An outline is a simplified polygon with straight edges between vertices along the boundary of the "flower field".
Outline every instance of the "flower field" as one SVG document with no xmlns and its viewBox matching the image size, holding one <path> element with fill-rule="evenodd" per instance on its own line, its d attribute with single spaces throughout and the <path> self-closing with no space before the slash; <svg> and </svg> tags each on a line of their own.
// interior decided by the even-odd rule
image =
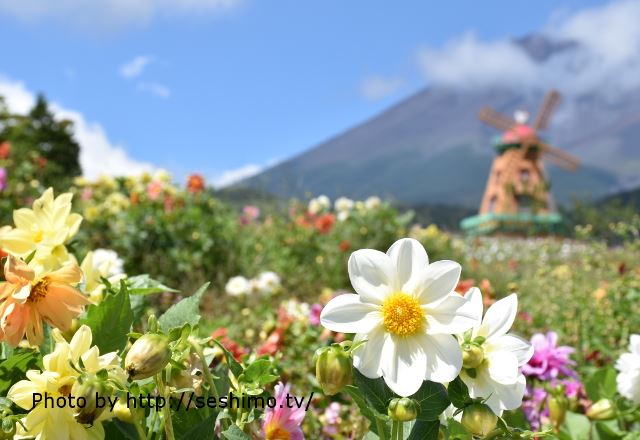
<svg viewBox="0 0 640 440">
<path fill-rule="evenodd" d="M 183 186 L 163 172 L 124 178 L 79 179 L 54 190 L 40 174 L 38 157 L 13 165 L 11 152 L 0 149 L 0 245 L 3 273 L 0 277 L 0 412 L 3 416 L 0 438 L 141 439 L 457 439 L 640 439 L 640 219 L 611 226 L 620 243 L 614 247 L 589 235 L 586 223 L 579 239 L 503 237 L 469 238 L 414 223 L 412 217 L 375 196 L 359 201 L 321 196 L 280 206 L 268 203 L 237 208 L 217 198 L 201 176 L 192 175 Z M 232 404 L 229 393 L 254 404 Z"/>
</svg>

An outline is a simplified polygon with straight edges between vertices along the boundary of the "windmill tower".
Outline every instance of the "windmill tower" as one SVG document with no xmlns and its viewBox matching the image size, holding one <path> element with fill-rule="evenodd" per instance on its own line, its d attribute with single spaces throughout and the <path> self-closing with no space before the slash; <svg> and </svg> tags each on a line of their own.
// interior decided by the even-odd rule
<svg viewBox="0 0 640 440">
<path fill-rule="evenodd" d="M 464 219 L 461 224 L 462 228 L 471 235 L 488 234 L 497 232 L 534 234 L 551 233 L 556 232 L 561 222 L 561 217 L 556 211 L 543 163 L 543 159 L 573 172 L 579 165 L 578 159 L 571 155 L 546 143 L 538 136 L 538 132 L 545 129 L 548 125 L 551 117 L 559 102 L 560 96 L 558 92 L 551 90 L 546 96 L 533 124 L 527 125 L 528 114 L 519 110 L 513 119 L 487 107 L 481 109 L 479 116 L 482 121 L 503 131 L 495 146 L 498 155 L 494 159 L 478 215 Z"/>
</svg>

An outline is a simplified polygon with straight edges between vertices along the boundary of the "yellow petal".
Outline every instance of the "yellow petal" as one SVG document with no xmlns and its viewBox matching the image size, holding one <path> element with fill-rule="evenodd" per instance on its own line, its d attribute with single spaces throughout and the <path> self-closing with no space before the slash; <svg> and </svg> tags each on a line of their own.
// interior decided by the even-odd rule
<svg viewBox="0 0 640 440">
<path fill-rule="evenodd" d="M 13 385 L 9 390 L 7 397 L 20 407 L 28 410 L 33 407 L 33 393 L 41 393 L 43 390 L 38 384 L 28 380 L 21 380 Z"/>
<path fill-rule="evenodd" d="M 14 210 L 13 217 L 16 228 L 31 231 L 37 230 L 38 228 L 36 217 L 34 213 L 31 209 L 25 208 Z"/>
<path fill-rule="evenodd" d="M 90 328 L 86 325 L 82 325 L 76 332 L 72 338 L 70 344 L 74 359 L 79 359 L 81 355 L 89 350 L 91 346 L 92 340 L 92 333 Z"/>
<path fill-rule="evenodd" d="M 36 244 L 34 235 L 28 231 L 20 229 L 13 229 L 2 235 L 0 246 L 5 252 L 19 256 L 25 257 L 31 253 L 36 248 Z"/>
</svg>

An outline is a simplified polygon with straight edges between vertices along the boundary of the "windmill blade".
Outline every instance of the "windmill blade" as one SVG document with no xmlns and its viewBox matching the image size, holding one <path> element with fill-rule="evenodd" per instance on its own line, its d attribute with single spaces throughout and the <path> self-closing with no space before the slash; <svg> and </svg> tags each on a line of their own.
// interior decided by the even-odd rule
<svg viewBox="0 0 640 440">
<path fill-rule="evenodd" d="M 503 131 L 507 131 L 517 125 L 517 122 L 511 118 L 500 113 L 489 107 L 483 107 L 479 113 L 479 117 L 482 121 L 499 129 Z"/>
<path fill-rule="evenodd" d="M 535 121 L 533 127 L 536 131 L 543 130 L 547 127 L 551 117 L 557 106 L 560 100 L 560 94 L 555 90 L 550 90 L 546 95 L 538 113 Z"/>
<path fill-rule="evenodd" d="M 578 167 L 580 163 L 579 159 L 572 155 L 567 153 L 560 149 L 540 141 L 536 143 L 540 148 L 545 159 L 546 159 L 555 164 L 571 171 L 575 171 Z"/>
</svg>

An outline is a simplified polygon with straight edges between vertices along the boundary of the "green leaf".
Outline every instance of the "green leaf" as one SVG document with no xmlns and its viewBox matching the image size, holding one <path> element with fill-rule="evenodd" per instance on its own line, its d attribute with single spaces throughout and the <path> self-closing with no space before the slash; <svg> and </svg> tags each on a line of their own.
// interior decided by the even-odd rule
<svg viewBox="0 0 640 440">
<path fill-rule="evenodd" d="M 107 295 L 98 305 L 93 305 L 88 308 L 87 315 L 82 323 L 87 325 L 91 328 L 93 336 L 93 344 L 99 347 L 102 354 L 123 349 L 127 342 L 127 335 L 130 331 L 133 320 L 133 315 L 130 302 L 128 290 L 126 285 L 123 281 L 120 286 L 120 290 L 112 294 Z"/>
<path fill-rule="evenodd" d="M 505 411 L 502 416 L 502 417 L 506 422 L 508 426 L 515 428 L 519 428 L 525 430 L 529 430 L 531 428 L 526 418 L 522 409 L 517 409 L 518 410 Z"/>
<path fill-rule="evenodd" d="M 231 425 L 228 429 L 221 433 L 226 439 L 231 440 L 251 440 L 251 437 L 245 433 L 236 425 Z"/>
<path fill-rule="evenodd" d="M 374 379 L 370 379 L 361 374 L 358 370 L 354 368 L 353 373 L 353 381 L 355 385 L 362 393 L 366 401 L 381 414 L 386 414 L 389 401 L 394 397 L 394 393 L 390 389 L 385 383 L 383 378 Z"/>
<path fill-rule="evenodd" d="M 459 376 L 447 386 L 447 390 L 448 396 L 452 404 L 457 408 L 461 409 L 467 406 L 473 402 L 469 395 L 468 387 Z"/>
<path fill-rule="evenodd" d="M 453 419 L 449 419 L 447 428 L 448 432 L 448 440 L 473 440 L 472 435 L 467 432 L 461 423 Z"/>
<path fill-rule="evenodd" d="M 219 341 L 214 339 L 213 342 L 217 344 L 223 351 L 224 353 L 230 370 L 236 378 L 242 374 L 244 369 L 241 364 L 236 361 L 234 357 Z"/>
<path fill-rule="evenodd" d="M 127 282 L 129 289 L 131 295 L 146 295 L 167 292 L 178 292 L 178 290 L 173 289 L 152 278 L 148 274 L 144 274 L 127 278 L 126 282 Z"/>
<path fill-rule="evenodd" d="M 572 440 L 590 440 L 590 428 L 591 428 L 589 420 L 586 416 L 571 412 L 567 412 L 565 421 L 561 429 L 561 437 Z"/>
<path fill-rule="evenodd" d="M 158 324 L 163 331 L 168 332 L 173 328 L 177 327 L 181 327 L 186 324 L 193 326 L 197 325 L 200 319 L 199 308 L 200 302 L 209 285 L 208 281 L 202 286 L 191 296 L 182 300 L 168 309 L 158 320 Z"/>
<path fill-rule="evenodd" d="M 407 440 L 437 440 L 438 438 L 440 423 L 438 420 L 426 421 L 420 420 L 416 420 L 411 430 Z"/>
<path fill-rule="evenodd" d="M 379 435 L 378 428 L 378 421 L 382 422 L 386 434 L 385 438 L 390 438 L 391 430 L 389 425 L 382 414 L 369 406 L 360 390 L 352 385 L 347 385 L 344 390 L 346 392 L 350 395 L 359 408 L 361 413 L 370 421 L 370 430 L 377 435 Z"/>
<path fill-rule="evenodd" d="M 589 398 L 594 402 L 595 402 L 603 398 L 612 398 L 616 393 L 616 377 L 617 375 L 616 370 L 610 367 L 606 367 L 599 370 L 591 376 L 589 378 L 585 383 L 585 390 Z"/>
<path fill-rule="evenodd" d="M 617 420 L 610 420 L 612 421 L 601 422 L 597 422 L 594 424 L 595 428 L 595 433 L 594 440 L 619 440 L 623 438 L 625 434 L 619 430 Z"/>
<path fill-rule="evenodd" d="M 39 353 L 34 350 L 24 350 L 15 349 L 12 356 L 0 363 L 0 395 L 5 396 L 12 385 L 20 380 L 24 379 L 26 371 L 30 369 L 40 369 L 39 361 L 40 361 Z"/>
<path fill-rule="evenodd" d="M 251 383 L 255 383 L 259 386 L 267 384 L 276 380 L 279 376 L 272 375 L 273 366 L 271 361 L 267 359 L 258 359 L 245 368 L 244 375 L 245 382 Z"/>
<path fill-rule="evenodd" d="M 420 408 L 417 419 L 421 421 L 430 421 L 437 420 L 442 413 L 451 403 L 448 397 L 446 388 L 441 384 L 425 380 L 419 390 L 411 397 L 418 402 Z"/>
<path fill-rule="evenodd" d="M 201 439 L 206 440 L 215 438 L 215 433 L 214 426 L 217 414 L 216 412 L 207 417 L 204 409 L 192 409 L 187 410 L 183 408 L 178 411 L 174 412 L 172 418 L 175 435 L 177 439 Z"/>
<path fill-rule="evenodd" d="M 115 419 L 110 422 L 103 424 L 105 431 L 105 438 L 117 440 L 138 440 L 138 435 L 134 426 L 130 424 L 122 422 L 116 419 Z"/>
</svg>

